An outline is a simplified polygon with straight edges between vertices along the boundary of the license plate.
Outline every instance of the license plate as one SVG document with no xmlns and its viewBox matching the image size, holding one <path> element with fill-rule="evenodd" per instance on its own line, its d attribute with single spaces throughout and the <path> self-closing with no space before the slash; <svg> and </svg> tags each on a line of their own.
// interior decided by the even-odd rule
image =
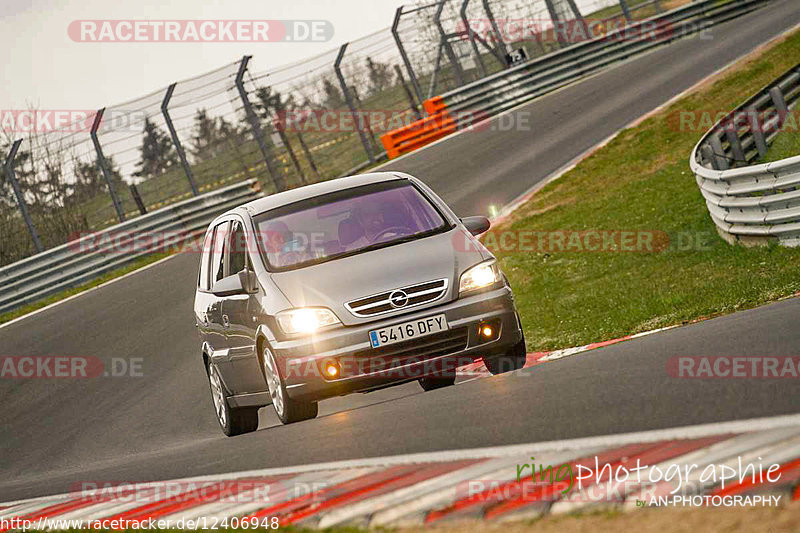
<svg viewBox="0 0 800 533">
<path fill-rule="evenodd" d="M 372 348 L 375 348 L 425 336 L 447 330 L 449 327 L 444 314 L 434 316 L 415 320 L 372 331 L 369 334 Z"/>
</svg>

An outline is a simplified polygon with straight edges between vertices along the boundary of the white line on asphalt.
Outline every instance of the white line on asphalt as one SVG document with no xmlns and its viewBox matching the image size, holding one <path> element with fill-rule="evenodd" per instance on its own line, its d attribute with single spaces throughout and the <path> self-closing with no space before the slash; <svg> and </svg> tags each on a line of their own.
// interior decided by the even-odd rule
<svg viewBox="0 0 800 533">
<path fill-rule="evenodd" d="M 11 325 L 38 314 L 52 308 L 65 303 L 81 296 L 83 296 L 106 286 L 122 280 L 131 276 L 145 271 L 178 256 L 180 254 L 173 254 L 143 267 L 116 278 L 110 280 L 99 285 L 73 295 L 26 314 L 4 323 L 0 325 L 0 329 Z"/>
<path fill-rule="evenodd" d="M 490 447 L 460 450 L 440 451 L 328 462 L 247 471 L 183 479 L 174 481 L 194 481 L 227 480 L 243 477 L 280 475 L 315 471 L 365 467 L 449 461 L 465 459 L 500 457 L 527 453 L 533 450 L 537 452 L 566 450 L 575 448 L 604 447 L 617 446 L 634 443 L 642 443 L 676 439 L 689 439 L 729 433 L 743 433 L 768 430 L 790 426 L 800 426 L 800 414 L 767 417 L 645 431 L 611 435 Z"/>
<path fill-rule="evenodd" d="M 697 425 L 602 436 L 581 438 L 459 450 L 440 451 L 339 461 L 255 470 L 171 480 L 170 483 L 219 481 L 255 477 L 305 473 L 318 471 L 376 467 L 485 458 L 499 458 L 534 453 L 555 452 L 585 448 L 600 448 L 622 446 L 627 444 L 655 442 L 663 440 L 691 439 L 723 434 L 749 433 L 772 430 L 800 425 L 800 414 L 794 414 Z M 5 505 L 19 505 L 30 502 L 48 500 L 58 500 L 69 497 L 81 496 L 77 493 L 58 495 L 0 504 Z M 156 486 L 165 482 L 150 482 L 137 485 L 143 489 L 148 486 Z"/>
</svg>

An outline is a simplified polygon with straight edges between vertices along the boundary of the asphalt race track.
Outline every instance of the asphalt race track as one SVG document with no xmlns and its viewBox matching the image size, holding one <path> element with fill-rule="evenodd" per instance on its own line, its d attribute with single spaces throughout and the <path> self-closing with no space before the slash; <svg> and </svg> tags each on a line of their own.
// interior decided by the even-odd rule
<svg viewBox="0 0 800 533">
<path fill-rule="evenodd" d="M 415 383 L 366 395 L 355 395 L 323 402 L 319 419 L 283 427 L 269 408 L 262 410 L 260 431 L 232 439 L 223 437 L 214 418 L 191 312 L 198 256 L 187 253 L 0 330 L 0 355 L 75 355 L 100 357 L 108 366 L 113 358 L 142 358 L 142 376 L 77 380 L 3 380 L 0 386 L 3 452 L 0 456 L 0 501 L 64 492 L 77 480 L 146 481 L 278 466 L 407 453 L 553 440 L 794 413 L 800 408 L 794 380 L 694 380 L 670 378 L 666 370 L 667 359 L 677 355 L 741 355 L 753 357 L 796 355 L 800 340 L 800 298 L 629 341 L 504 376 L 476 380 L 427 394 Z M 712 40 L 685 39 L 524 106 L 531 131 L 485 130 L 461 134 L 385 167 L 414 173 L 427 181 L 462 215 L 486 213 L 489 205 L 502 206 L 610 134 L 755 47 L 800 22 L 800 5 L 794 0 L 784 0 L 711 30 Z"/>
</svg>

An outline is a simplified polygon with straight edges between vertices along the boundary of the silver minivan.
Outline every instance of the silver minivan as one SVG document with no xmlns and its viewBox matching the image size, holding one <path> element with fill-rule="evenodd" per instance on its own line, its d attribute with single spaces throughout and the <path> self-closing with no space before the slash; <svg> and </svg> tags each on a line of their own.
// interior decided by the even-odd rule
<svg viewBox="0 0 800 533">
<path fill-rule="evenodd" d="M 520 368 L 525 364 L 525 343 L 511 288 L 492 254 L 475 237 L 490 228 L 486 217 L 459 218 L 432 190 L 415 177 L 395 171 L 336 179 L 264 197 L 227 212 L 211 222 L 205 236 L 194 305 L 194 312 L 217 419 L 226 436 L 257 430 L 259 408 L 271 404 L 284 424 L 316 417 L 319 400 L 353 392 L 365 392 L 417 380 L 426 391 L 455 383 L 456 367 L 482 359 L 492 374 Z"/>
</svg>

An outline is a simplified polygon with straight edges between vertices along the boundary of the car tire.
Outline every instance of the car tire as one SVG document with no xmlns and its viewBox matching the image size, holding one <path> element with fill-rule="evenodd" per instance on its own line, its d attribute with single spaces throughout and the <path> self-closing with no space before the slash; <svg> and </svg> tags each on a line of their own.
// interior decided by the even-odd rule
<svg viewBox="0 0 800 533">
<path fill-rule="evenodd" d="M 520 369 L 524 367 L 526 360 L 526 348 L 524 335 L 519 342 L 506 352 L 502 354 L 484 359 L 484 363 L 486 367 L 492 375 L 496 375 L 507 372 Z"/>
<path fill-rule="evenodd" d="M 209 362 L 207 368 L 207 372 L 211 394 L 217 420 L 224 434 L 229 437 L 252 432 L 258 428 L 258 407 L 235 408 L 231 408 L 228 403 L 229 394 L 224 385 L 215 366 Z"/>
<path fill-rule="evenodd" d="M 289 397 L 283 380 L 281 376 L 274 356 L 269 348 L 265 346 L 262 349 L 262 365 L 269 392 L 276 414 L 283 424 L 288 424 L 315 418 L 318 413 L 318 402 L 298 401 Z"/>
<path fill-rule="evenodd" d="M 434 375 L 421 378 L 418 381 L 421 387 L 426 391 L 430 391 L 454 385 L 456 377 L 454 370 L 453 375 L 449 376 Z"/>
</svg>

